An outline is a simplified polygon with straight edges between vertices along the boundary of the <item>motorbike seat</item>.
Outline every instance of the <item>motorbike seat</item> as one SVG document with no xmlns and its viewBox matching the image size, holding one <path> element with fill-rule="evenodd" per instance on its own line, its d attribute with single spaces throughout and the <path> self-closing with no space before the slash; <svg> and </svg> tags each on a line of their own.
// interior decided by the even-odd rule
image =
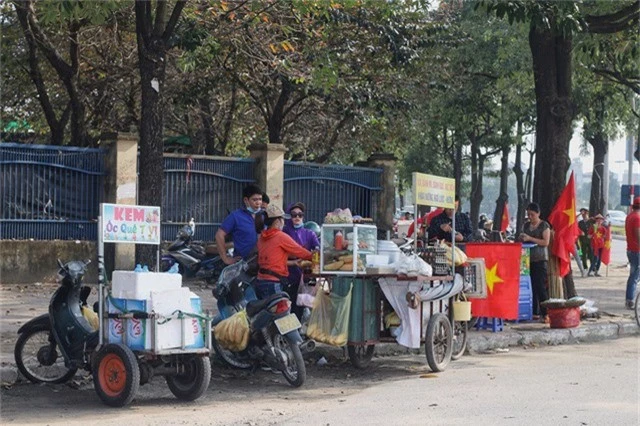
<svg viewBox="0 0 640 426">
<path fill-rule="evenodd" d="M 247 316 L 252 317 L 269 305 L 273 302 L 280 299 L 287 298 L 287 295 L 283 293 L 277 293 L 265 299 L 257 300 L 252 301 L 247 304 L 246 308 Z"/>
</svg>

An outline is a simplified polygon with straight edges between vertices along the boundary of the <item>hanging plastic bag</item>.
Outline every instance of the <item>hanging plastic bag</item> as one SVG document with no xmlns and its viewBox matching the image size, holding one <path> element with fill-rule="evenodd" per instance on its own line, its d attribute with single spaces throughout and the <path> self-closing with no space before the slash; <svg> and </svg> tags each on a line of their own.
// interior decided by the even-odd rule
<svg viewBox="0 0 640 426">
<path fill-rule="evenodd" d="M 246 310 L 243 310 L 220 322 L 214 329 L 214 334 L 217 341 L 226 349 L 237 352 L 246 349 L 249 341 L 249 324 Z"/>
<path fill-rule="evenodd" d="M 303 280 L 301 280 L 298 288 L 298 292 L 296 300 L 296 304 L 299 306 L 303 306 L 313 308 L 316 293 L 318 284 L 314 285 L 313 286 Z"/>
<path fill-rule="evenodd" d="M 99 318 L 97 313 L 96 313 L 91 309 L 85 306 L 81 306 L 81 310 L 84 317 L 87 320 L 94 330 L 98 330 L 99 328 Z"/>
<path fill-rule="evenodd" d="M 460 266 L 467 262 L 467 256 L 460 248 L 456 246 L 454 247 L 448 243 L 441 245 L 447 249 L 445 253 L 449 265 L 452 261 L 453 252 L 455 251 L 455 266 Z"/>
<path fill-rule="evenodd" d="M 353 284 L 352 283 L 346 296 L 339 296 L 333 293 L 327 295 L 324 291 L 320 291 L 316 295 L 307 330 L 307 336 L 319 342 L 325 343 L 334 346 L 342 346 L 346 345 L 348 339 L 349 319 Z"/>
</svg>

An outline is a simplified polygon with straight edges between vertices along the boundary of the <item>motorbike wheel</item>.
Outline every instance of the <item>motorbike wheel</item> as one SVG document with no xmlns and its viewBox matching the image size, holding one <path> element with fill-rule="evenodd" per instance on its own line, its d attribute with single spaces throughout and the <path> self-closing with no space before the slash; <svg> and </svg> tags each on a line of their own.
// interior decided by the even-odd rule
<svg viewBox="0 0 640 426">
<path fill-rule="evenodd" d="M 127 347 L 121 344 L 107 344 L 101 348 L 96 357 L 93 372 L 94 387 L 100 399 L 107 405 L 115 407 L 121 407 L 129 404 L 134 398 L 138 391 L 140 384 L 140 372 L 136 357 L 132 351 Z"/>
<path fill-rule="evenodd" d="M 169 375 L 165 377 L 168 386 L 171 392 L 179 399 L 187 401 L 192 401 L 198 399 L 207 389 L 209 385 L 211 377 L 211 365 L 208 357 L 196 356 L 190 356 L 183 359 L 184 371 L 182 374 L 174 375 Z"/>
<path fill-rule="evenodd" d="M 347 345 L 348 355 L 351 362 L 356 368 L 363 369 L 368 367 L 372 359 L 374 353 L 375 345 Z"/>
<path fill-rule="evenodd" d="M 435 313 L 430 319 L 428 323 L 425 339 L 425 351 L 428 364 L 433 372 L 439 372 L 444 371 L 451 359 L 452 347 L 452 329 L 450 321 L 445 314 L 439 313 Z"/>
<path fill-rule="evenodd" d="M 306 368 L 301 351 L 298 344 L 290 341 L 280 334 L 276 333 L 273 340 L 276 351 L 284 355 L 282 360 L 284 364 L 282 371 L 283 375 L 289 384 L 294 387 L 300 387 L 304 382 L 306 378 Z"/>
<path fill-rule="evenodd" d="M 51 334 L 51 330 L 49 326 L 45 325 L 39 325 L 21 334 L 18 339 L 14 351 L 14 356 L 19 371 L 30 381 L 34 383 L 49 383 L 54 384 L 65 383 L 75 375 L 77 368 L 67 368 L 61 355 L 58 351 L 54 338 Z"/>
<path fill-rule="evenodd" d="M 466 321 L 453 321 L 452 351 L 451 359 L 456 360 L 462 357 L 466 349 L 467 343 L 467 336 L 468 326 Z"/>
<path fill-rule="evenodd" d="M 218 343 L 213 332 L 212 333 L 211 340 L 213 348 L 218 358 L 225 364 L 231 367 L 241 369 L 247 369 L 252 368 L 253 364 L 250 360 L 246 360 L 242 358 L 236 353 L 232 351 L 226 349 L 221 346 L 219 342 Z"/>
</svg>

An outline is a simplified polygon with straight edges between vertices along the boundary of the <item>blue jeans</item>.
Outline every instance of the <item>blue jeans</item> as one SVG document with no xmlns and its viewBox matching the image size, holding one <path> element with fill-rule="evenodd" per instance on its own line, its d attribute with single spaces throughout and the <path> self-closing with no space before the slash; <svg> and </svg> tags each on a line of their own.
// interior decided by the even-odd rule
<svg viewBox="0 0 640 426">
<path fill-rule="evenodd" d="M 634 299 L 637 284 L 640 280 L 640 252 L 627 251 L 627 257 L 629 261 L 630 267 L 630 274 L 627 281 L 626 294 L 626 301 L 633 301 Z"/>
<path fill-rule="evenodd" d="M 600 248 L 596 249 L 593 249 L 593 257 L 592 264 L 589 271 L 590 272 L 598 273 L 599 270 L 601 265 L 601 260 L 603 249 L 604 248 Z"/>
<path fill-rule="evenodd" d="M 282 292 L 281 284 L 279 281 L 257 280 L 255 286 L 255 288 L 258 299 L 265 299 L 272 295 Z"/>
</svg>

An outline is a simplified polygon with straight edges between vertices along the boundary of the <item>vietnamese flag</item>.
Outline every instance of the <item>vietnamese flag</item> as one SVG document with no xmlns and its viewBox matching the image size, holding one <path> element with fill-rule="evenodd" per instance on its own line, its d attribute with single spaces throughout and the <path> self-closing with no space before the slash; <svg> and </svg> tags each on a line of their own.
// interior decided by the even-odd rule
<svg viewBox="0 0 640 426">
<path fill-rule="evenodd" d="M 575 243 L 580 233 L 576 219 L 575 198 L 575 184 L 573 172 L 572 172 L 568 182 L 563 190 L 549 216 L 548 221 L 554 229 L 555 234 L 553 240 L 551 251 L 559 260 L 560 266 L 560 277 L 567 275 L 570 269 L 570 253 L 575 252 Z"/>
<path fill-rule="evenodd" d="M 472 305 L 472 315 L 477 317 L 498 318 L 512 320 L 518 319 L 518 312 L 520 277 L 520 259 L 522 248 L 522 243 L 467 243 L 465 251 L 469 258 L 484 258 L 485 264 L 485 275 L 487 290 L 487 299 L 471 299 Z"/>
<path fill-rule="evenodd" d="M 610 265 L 611 247 L 611 232 L 610 225 L 605 227 L 604 243 L 604 247 L 601 254 L 601 262 L 606 265 Z"/>
<path fill-rule="evenodd" d="M 505 203 L 503 209 L 503 211 L 501 221 L 501 226 L 500 231 L 504 233 L 507 229 L 509 222 L 509 217 L 508 206 L 506 202 Z"/>
</svg>

